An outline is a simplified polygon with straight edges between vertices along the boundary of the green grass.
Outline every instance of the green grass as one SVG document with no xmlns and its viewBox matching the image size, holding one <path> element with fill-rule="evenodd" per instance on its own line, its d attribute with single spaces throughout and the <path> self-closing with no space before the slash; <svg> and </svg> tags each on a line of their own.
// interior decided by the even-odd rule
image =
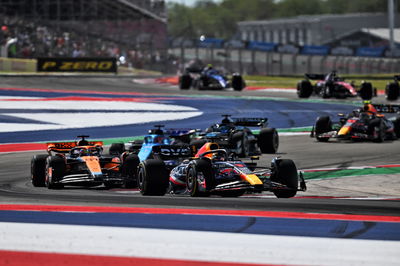
<svg viewBox="0 0 400 266">
<path fill-rule="evenodd" d="M 247 86 L 268 87 L 285 88 L 296 88 L 296 84 L 303 79 L 303 76 L 280 77 L 276 76 L 245 76 L 245 81 L 246 79 Z M 374 87 L 381 91 L 384 90 L 387 83 L 393 80 L 394 74 L 377 74 L 369 76 L 363 75 L 343 75 L 346 81 L 354 81 L 356 85 L 360 85 L 362 81 L 367 81 L 372 83 Z"/>
</svg>

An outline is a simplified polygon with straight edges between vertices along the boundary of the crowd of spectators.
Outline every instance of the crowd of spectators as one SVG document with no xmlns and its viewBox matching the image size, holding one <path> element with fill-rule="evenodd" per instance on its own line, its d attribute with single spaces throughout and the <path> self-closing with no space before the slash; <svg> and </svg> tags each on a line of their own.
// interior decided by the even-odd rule
<svg viewBox="0 0 400 266">
<path fill-rule="evenodd" d="M 30 21 L 26 21 L 15 17 L 11 18 L 3 17 L 1 20 L 0 45 L 4 47 L 7 46 L 7 56 L 17 58 L 57 57 L 81 57 L 85 56 L 104 57 L 116 57 L 120 55 L 121 51 L 119 45 L 116 43 L 98 38 L 94 38 L 87 35 L 78 34 L 71 31 L 66 31 L 58 27 L 54 27 L 43 24 Z"/>
<path fill-rule="evenodd" d="M 63 27 L 62 25 L 54 25 L 43 22 L 26 21 L 20 18 L 0 17 L 0 23 L 1 27 L 0 34 L 0 46 L 5 54 L 0 55 L 1 56 L 13 58 L 23 58 L 28 59 L 42 57 L 114 57 L 118 59 L 120 64 L 137 68 L 144 68 L 162 71 L 167 68 L 164 63 L 169 65 L 177 59 L 171 58 L 161 49 L 149 49 L 150 45 L 139 47 L 135 47 L 135 45 L 120 41 L 124 35 L 119 35 L 120 38 L 116 38 L 113 34 L 108 34 L 116 28 L 112 23 L 102 23 L 110 26 L 98 27 L 99 32 L 94 33 L 95 26 L 88 22 L 86 26 L 81 26 L 81 31 L 78 31 L 79 24 L 70 23 L 70 28 Z M 86 29 L 87 35 L 81 32 Z M 129 25 L 124 27 L 129 29 Z"/>
</svg>

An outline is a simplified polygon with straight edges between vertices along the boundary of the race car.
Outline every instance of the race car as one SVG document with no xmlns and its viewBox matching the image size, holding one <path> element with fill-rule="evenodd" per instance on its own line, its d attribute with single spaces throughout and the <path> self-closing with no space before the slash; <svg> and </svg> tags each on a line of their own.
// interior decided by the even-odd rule
<svg viewBox="0 0 400 266">
<path fill-rule="evenodd" d="M 142 195 L 163 195 L 167 193 L 176 194 L 187 194 L 193 197 L 209 196 L 211 194 L 228 197 L 238 197 L 246 193 L 260 193 L 264 191 L 271 191 L 279 198 L 287 198 L 294 197 L 298 191 L 306 191 L 306 185 L 302 175 L 298 172 L 293 160 L 276 158 L 272 160 L 271 167 L 267 168 L 258 167 L 254 162 L 248 163 L 229 157 L 226 149 L 220 149 L 217 143 L 206 143 L 197 153 L 194 158 L 186 160 L 171 170 L 168 169 L 162 160 L 150 159 L 140 163 L 138 172 L 139 188 Z"/>
<path fill-rule="evenodd" d="M 187 139 L 186 134 L 192 134 L 190 130 L 185 131 L 185 130 L 169 132 L 170 135 L 166 134 L 162 129 L 165 125 L 155 125 L 154 129 L 149 130 L 149 134 L 145 136 L 143 140 L 136 140 L 129 143 L 126 148 L 125 143 L 113 143 L 109 150 L 110 155 L 119 156 L 122 158 L 130 158 L 130 160 L 137 162 L 136 167 L 140 161 L 141 162 L 148 159 L 156 159 L 164 161 L 167 166 L 171 169 L 182 162 L 183 160 L 192 156 L 193 152 L 191 146 L 183 141 Z M 131 183 L 131 187 L 137 187 L 137 171 L 131 173 L 135 180 Z"/>
<path fill-rule="evenodd" d="M 196 132 L 192 137 L 190 144 L 195 146 L 198 148 L 207 142 L 215 142 L 219 144 L 221 148 L 227 149 L 229 153 L 233 153 L 240 157 L 246 157 L 250 155 L 258 155 L 262 153 L 276 153 L 279 146 L 279 136 L 276 129 L 267 127 L 268 125 L 268 118 L 231 118 L 231 115 L 224 114 L 221 123 L 217 123 L 212 125 L 202 132 Z M 259 127 L 259 133 L 257 134 L 253 133 L 249 127 Z"/>
<path fill-rule="evenodd" d="M 390 101 L 394 101 L 397 100 L 400 94 L 400 85 L 399 83 L 400 79 L 400 75 L 395 75 L 393 81 L 387 84 L 385 89 L 386 99 Z"/>
<path fill-rule="evenodd" d="M 130 173 L 136 170 L 139 163 L 127 158 L 124 162 L 117 156 L 105 156 L 102 154 L 103 148 L 103 143 L 99 141 L 86 141 L 87 136 L 81 135 L 79 141 L 71 142 L 61 142 L 47 143 L 47 150 L 48 154 L 41 154 L 33 156 L 31 163 L 31 179 L 33 186 L 38 187 L 45 186 L 50 189 L 62 188 L 66 185 L 83 186 L 89 187 L 103 185 L 109 188 L 126 184 L 132 181 L 133 177 Z"/>
<path fill-rule="evenodd" d="M 343 98 L 360 96 L 364 100 L 369 100 L 378 95 L 376 88 L 373 88 L 372 84 L 368 82 L 362 82 L 359 88 L 356 88 L 355 84 L 346 82 L 345 83 L 344 79 L 338 76 L 335 70 L 327 74 L 305 74 L 306 79 L 301 81 L 297 85 L 297 93 L 299 98 L 308 98 L 313 94 L 320 97 L 325 98 L 335 97 L 336 98 Z M 312 84 L 310 80 L 317 80 L 315 84 Z"/>
<path fill-rule="evenodd" d="M 202 90 L 220 90 L 230 88 L 232 88 L 236 91 L 240 91 L 246 87 L 245 82 L 242 76 L 237 73 L 233 73 L 230 81 L 224 74 L 209 65 L 205 68 L 201 69 L 197 68 L 187 68 L 184 73 L 179 78 L 179 88 L 182 90 L 187 90 L 191 88 Z"/>
<path fill-rule="evenodd" d="M 340 140 L 370 140 L 376 142 L 382 142 L 385 140 L 394 140 L 400 138 L 400 105 L 372 104 L 370 102 L 366 102 L 362 108 L 358 108 L 348 115 L 339 114 L 340 118 L 338 122 L 332 122 L 330 116 L 324 116 L 318 117 L 314 126 L 311 132 L 311 137 L 315 137 L 319 142 L 327 142 L 331 138 L 336 138 Z M 384 113 L 393 115 L 391 117 L 387 118 Z"/>
</svg>

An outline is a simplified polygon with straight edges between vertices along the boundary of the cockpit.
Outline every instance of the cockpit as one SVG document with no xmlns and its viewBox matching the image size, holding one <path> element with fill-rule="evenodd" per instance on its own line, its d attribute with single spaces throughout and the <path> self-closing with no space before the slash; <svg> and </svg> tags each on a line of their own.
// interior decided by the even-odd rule
<svg viewBox="0 0 400 266">
<path fill-rule="evenodd" d="M 158 144 L 169 145 L 171 144 L 171 140 L 168 137 L 164 136 L 156 135 L 154 136 L 146 136 L 144 139 L 144 143 L 147 144 Z"/>
<path fill-rule="evenodd" d="M 103 148 L 99 146 L 96 146 L 92 147 L 78 147 L 72 148 L 70 152 L 70 156 L 74 158 L 78 157 L 87 156 L 100 156 L 102 153 Z"/>
</svg>

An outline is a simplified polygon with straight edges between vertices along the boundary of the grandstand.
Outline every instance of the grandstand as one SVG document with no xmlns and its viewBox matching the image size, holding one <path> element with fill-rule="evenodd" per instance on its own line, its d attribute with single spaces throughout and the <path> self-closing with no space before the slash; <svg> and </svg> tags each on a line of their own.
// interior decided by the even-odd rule
<svg viewBox="0 0 400 266">
<path fill-rule="evenodd" d="M 39 20 L 48 20 L 55 21 L 76 20 L 83 21 L 104 19 L 111 20 L 136 20 L 144 18 L 149 18 L 166 24 L 165 11 L 165 4 L 164 0 L 80 0 L 0 0 L 0 14 L 11 16 L 20 16 L 28 19 Z"/>
<path fill-rule="evenodd" d="M 117 56 L 124 54 L 127 58 L 132 51 L 135 56 L 151 50 L 167 48 L 167 31 L 166 6 L 164 0 L 0 0 L 0 23 L 2 27 L 0 34 L 0 44 L 3 44 L 11 39 L 16 41 L 16 49 L 9 51 L 8 56 L 30 58 L 44 56 Z"/>
</svg>

